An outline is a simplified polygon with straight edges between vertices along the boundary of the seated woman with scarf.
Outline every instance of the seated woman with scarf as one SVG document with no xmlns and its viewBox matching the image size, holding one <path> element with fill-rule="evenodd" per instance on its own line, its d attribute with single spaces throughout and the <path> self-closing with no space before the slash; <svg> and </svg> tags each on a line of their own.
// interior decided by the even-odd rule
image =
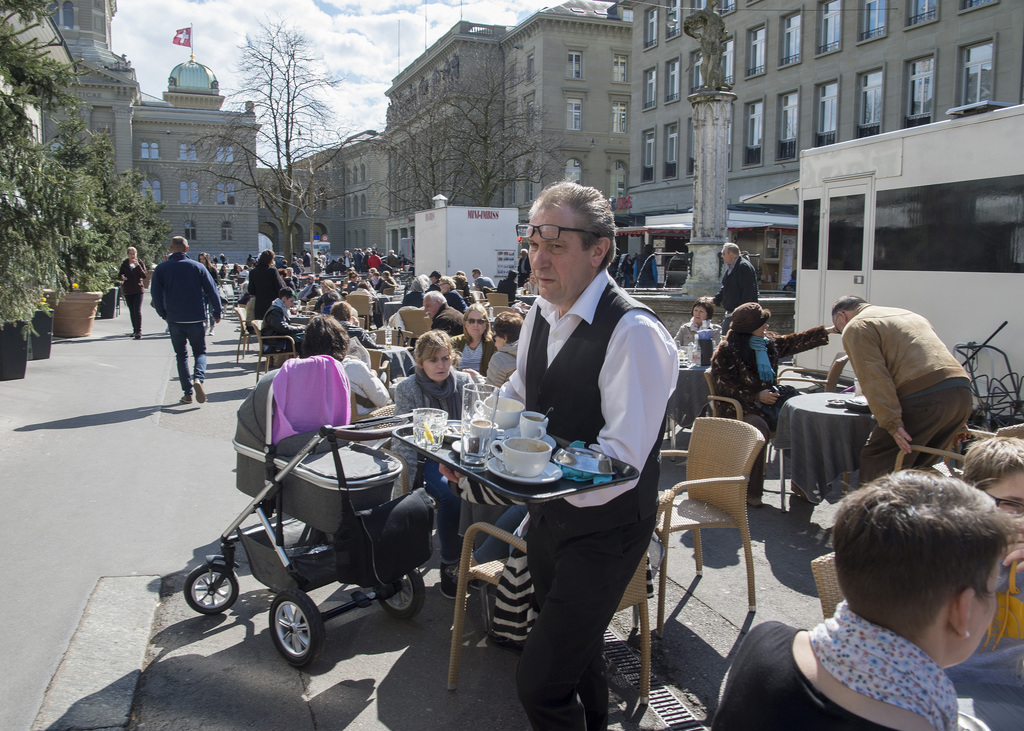
<svg viewBox="0 0 1024 731">
<path fill-rule="evenodd" d="M 984 638 L 996 608 L 997 568 L 1015 532 L 1013 520 L 990 497 L 956 479 L 931 472 L 903 471 L 884 476 L 846 497 L 839 506 L 833 530 L 836 576 L 845 596 L 832 617 L 807 632 L 773 621 L 752 628 L 735 656 L 711 731 L 765 731 L 777 729 L 825 729 L 953 731 L 959 727 L 957 693 L 943 669 L 966 660 Z"/>
<path fill-rule="evenodd" d="M 767 332 L 767 323 L 772 313 L 756 303 L 745 303 L 734 310 L 730 329 L 717 348 L 711 360 L 711 372 L 716 395 L 737 399 L 744 410 L 743 420 L 761 431 L 767 444 L 777 415 L 771 410 L 780 396 L 774 388 L 780 359 L 827 344 L 828 334 L 836 332 L 834 327 L 819 326 L 800 333 L 781 335 Z M 752 469 L 748 485 L 747 504 L 753 507 L 761 507 L 764 481 L 765 449 L 763 448 Z M 726 418 L 736 418 L 735 410 L 726 403 L 722 408 Z M 801 497 L 807 497 L 793 484 L 793 493 Z"/>
</svg>

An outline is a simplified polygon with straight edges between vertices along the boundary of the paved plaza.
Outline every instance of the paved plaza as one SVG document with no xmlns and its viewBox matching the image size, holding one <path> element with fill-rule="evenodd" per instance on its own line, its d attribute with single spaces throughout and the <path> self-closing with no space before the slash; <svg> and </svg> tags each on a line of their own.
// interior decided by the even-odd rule
<svg viewBox="0 0 1024 731">
<path fill-rule="evenodd" d="M 266 621 L 272 595 L 253 579 L 244 563 L 239 571 L 241 598 L 225 615 L 199 617 L 185 605 L 181 592 L 185 573 L 215 551 L 219 534 L 246 505 L 247 498 L 235 489 L 233 439 L 236 408 L 255 382 L 253 353 L 236 365 L 237 325 L 225 319 L 209 339 L 208 403 L 181 407 L 170 341 L 146 300 L 142 341 L 130 340 L 128 314 L 97 322 L 90 338 L 55 341 L 50 360 L 31 362 L 25 380 L 0 383 L 0 468 L 9 559 L 0 570 L 8 606 L 20 620 L 3 645 L 1 729 L 94 728 L 99 720 L 130 729 L 424 729 L 489 727 L 495 731 L 526 729 L 513 681 L 518 656 L 485 640 L 476 595 L 470 597 L 460 685 L 455 693 L 445 689 L 453 605 L 438 593 L 437 552 L 425 573 L 428 601 L 413 620 L 394 620 L 374 605 L 327 622 L 327 647 L 317 662 L 300 672 L 285 663 L 272 646 Z M 797 501 L 783 514 L 771 465 L 765 508 L 750 511 L 757 587 L 758 611 L 748 614 L 745 574 L 739 537 L 735 531 L 704 532 L 705 575 L 695 576 L 691 537 L 684 533 L 670 546 L 668 620 L 664 637 L 653 641 L 654 692 L 651 707 L 638 707 L 632 613 L 617 615 L 611 646 L 613 729 L 698 728 L 714 711 L 730 657 L 747 628 L 769 619 L 809 628 L 822 617 L 808 563 L 829 550 L 829 529 L 838 494 L 816 507 Z M 337 585 L 314 591 L 314 599 L 329 605 L 349 598 Z M 668 462 L 662 470 L 666 486 L 682 478 L 683 467 Z"/>
</svg>

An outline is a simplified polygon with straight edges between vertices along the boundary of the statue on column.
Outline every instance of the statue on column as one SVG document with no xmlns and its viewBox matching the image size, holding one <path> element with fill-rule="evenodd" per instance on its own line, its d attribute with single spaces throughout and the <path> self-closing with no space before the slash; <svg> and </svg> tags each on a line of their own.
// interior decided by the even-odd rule
<svg viewBox="0 0 1024 731">
<path fill-rule="evenodd" d="M 700 58 L 702 82 L 699 91 L 708 91 L 731 90 L 731 84 L 726 83 L 723 65 L 723 44 L 733 37 L 726 31 L 724 22 L 720 14 L 715 11 L 718 0 L 709 0 L 707 8 L 695 11 L 684 20 L 683 29 L 686 34 L 700 42 Z"/>
</svg>

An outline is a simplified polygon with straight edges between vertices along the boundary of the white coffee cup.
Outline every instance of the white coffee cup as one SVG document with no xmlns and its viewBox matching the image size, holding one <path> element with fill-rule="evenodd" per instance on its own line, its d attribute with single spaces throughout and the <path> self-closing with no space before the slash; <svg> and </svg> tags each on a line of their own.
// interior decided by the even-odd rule
<svg viewBox="0 0 1024 731">
<path fill-rule="evenodd" d="M 507 471 L 517 476 L 529 478 L 539 476 L 545 469 L 550 460 L 552 449 L 548 444 L 538 439 L 520 438 L 511 438 L 500 442 L 493 442 L 490 447 L 492 454 L 499 459 Z"/>
<path fill-rule="evenodd" d="M 469 434 L 474 437 L 481 438 L 490 436 L 492 430 L 495 426 L 495 424 L 488 420 L 483 418 L 474 418 L 469 425 Z"/>
<path fill-rule="evenodd" d="M 547 433 L 547 428 L 549 421 L 543 413 L 531 411 L 524 411 L 520 416 L 519 425 L 521 437 L 535 439 L 543 439 Z"/>
<path fill-rule="evenodd" d="M 497 404 L 495 416 L 495 421 L 501 429 L 510 429 L 519 424 L 520 415 L 526 407 L 523 403 L 511 398 L 499 398 Z"/>
</svg>

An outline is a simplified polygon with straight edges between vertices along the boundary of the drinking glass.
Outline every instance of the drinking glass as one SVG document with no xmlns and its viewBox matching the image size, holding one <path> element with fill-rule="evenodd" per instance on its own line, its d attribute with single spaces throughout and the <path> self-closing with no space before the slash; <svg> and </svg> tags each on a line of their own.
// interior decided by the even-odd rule
<svg viewBox="0 0 1024 731">
<path fill-rule="evenodd" d="M 462 431 L 460 455 L 460 464 L 469 468 L 478 469 L 482 468 L 490 454 L 490 445 L 496 429 L 495 414 L 498 398 L 498 388 L 488 384 L 467 384 L 463 389 L 463 399 L 461 427 Z"/>
<path fill-rule="evenodd" d="M 441 448 L 448 419 L 448 413 L 444 410 L 425 408 L 413 409 L 413 438 L 416 445 L 429 451 L 436 452 Z"/>
</svg>

